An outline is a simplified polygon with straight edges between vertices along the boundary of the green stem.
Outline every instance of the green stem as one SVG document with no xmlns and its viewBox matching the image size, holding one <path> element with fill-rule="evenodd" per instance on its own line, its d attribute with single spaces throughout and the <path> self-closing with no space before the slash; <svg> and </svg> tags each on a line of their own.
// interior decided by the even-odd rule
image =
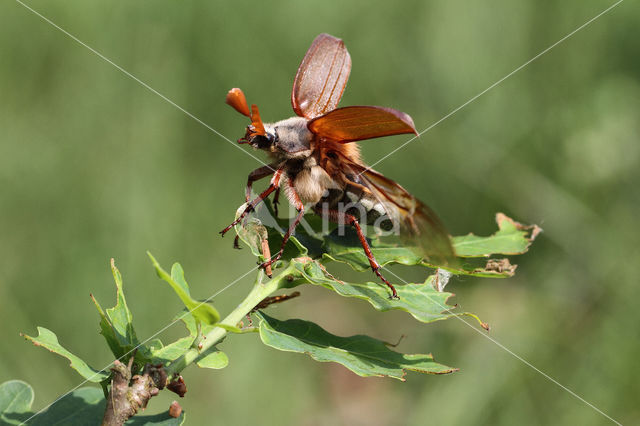
<svg viewBox="0 0 640 426">
<path fill-rule="evenodd" d="M 228 315 L 220 323 L 220 325 L 232 328 L 236 326 L 243 318 L 253 310 L 253 308 L 265 298 L 282 286 L 282 281 L 287 279 L 287 276 L 296 269 L 291 264 L 276 276 L 267 282 L 263 284 L 264 272 L 260 269 L 253 288 L 243 301 Z M 202 355 L 207 353 L 207 350 L 222 340 L 222 339 L 229 331 L 222 327 L 216 327 L 207 334 L 201 341 L 202 345 L 201 348 L 192 348 L 164 369 L 169 376 L 180 372 L 185 368 L 199 359 Z"/>
</svg>

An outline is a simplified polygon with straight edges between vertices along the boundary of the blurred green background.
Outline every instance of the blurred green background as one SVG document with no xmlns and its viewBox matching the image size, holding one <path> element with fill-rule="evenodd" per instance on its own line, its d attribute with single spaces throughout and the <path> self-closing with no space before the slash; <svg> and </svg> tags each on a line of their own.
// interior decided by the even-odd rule
<svg viewBox="0 0 640 426">
<path fill-rule="evenodd" d="M 34 333 L 38 324 L 57 332 L 62 344 L 100 368 L 111 361 L 89 293 L 108 306 L 115 298 L 108 262 L 113 256 L 121 270 L 140 339 L 155 333 L 181 308 L 178 299 L 156 277 L 144 251 L 151 250 L 163 265 L 181 261 L 196 297 L 210 296 L 256 264 L 248 252 L 231 250 L 232 239 L 217 236 L 242 202 L 246 175 L 260 164 L 18 4 L 8 0 L 0 4 L 0 380 L 21 379 L 34 385 L 38 409 L 82 381 L 64 360 L 25 342 L 18 332 Z M 437 210 L 453 234 L 494 232 L 494 212 L 502 211 L 525 223 L 537 223 L 545 229 L 529 253 L 514 260 L 520 265 L 515 278 L 504 280 L 459 278 L 447 286 L 464 310 L 475 312 L 492 326 L 490 336 L 617 420 L 629 424 L 639 421 L 640 290 L 638 285 L 640 178 L 640 48 L 638 3 L 628 0 L 377 166 Z M 290 89 L 298 64 L 315 35 L 326 32 L 345 39 L 354 65 L 341 105 L 369 104 L 395 107 L 412 115 L 418 129 L 424 129 L 613 3 L 606 1 L 411 1 L 235 2 L 221 1 L 51 2 L 39 0 L 28 4 L 232 140 L 243 135 L 246 119 L 224 104 L 225 92 L 240 86 L 268 122 L 291 116 Z M 607 424 L 609 420 L 458 320 L 422 325 L 403 313 L 378 313 L 363 301 L 347 300 L 320 288 L 303 288 L 300 299 L 270 309 L 276 318 L 309 318 L 338 335 L 365 333 L 391 342 L 406 333 L 399 351 L 433 352 L 437 360 L 462 369 L 456 374 L 438 377 L 409 374 L 407 382 L 356 376 L 340 366 L 317 363 L 300 354 L 282 353 L 262 345 L 256 335 L 234 336 L 221 345 L 232 361 L 224 371 L 186 369 L 188 424 L 340 425 Z M 361 143 L 364 159 L 371 164 L 408 139 L 397 137 Z M 249 275 L 214 299 L 222 313 L 234 308 L 254 279 Z M 424 280 L 424 271 L 397 267 L 394 271 L 408 280 Z M 148 412 L 165 411 L 173 395 L 154 398 Z M 347 279 L 362 276 L 334 265 L 330 270 Z M 167 338 L 184 333 L 178 324 L 161 336 Z"/>
</svg>

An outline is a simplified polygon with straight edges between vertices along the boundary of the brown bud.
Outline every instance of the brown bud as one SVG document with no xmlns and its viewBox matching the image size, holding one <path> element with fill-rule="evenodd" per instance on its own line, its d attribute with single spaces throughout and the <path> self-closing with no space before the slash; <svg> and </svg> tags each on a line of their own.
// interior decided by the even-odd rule
<svg viewBox="0 0 640 426">
<path fill-rule="evenodd" d="M 182 408 L 178 402 L 177 401 L 173 401 L 169 409 L 169 415 L 174 418 L 178 418 L 181 414 L 182 412 Z"/>
</svg>

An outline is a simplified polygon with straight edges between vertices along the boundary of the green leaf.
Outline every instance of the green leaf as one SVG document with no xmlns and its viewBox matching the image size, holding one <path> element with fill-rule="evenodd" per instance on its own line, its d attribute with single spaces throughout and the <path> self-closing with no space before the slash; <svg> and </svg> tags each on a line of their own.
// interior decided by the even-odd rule
<svg viewBox="0 0 640 426">
<path fill-rule="evenodd" d="M 321 362 L 337 362 L 360 376 L 378 376 L 395 378 L 403 381 L 407 370 L 424 373 L 437 374 L 452 373 L 455 369 L 436 363 L 431 355 L 421 354 L 407 355 L 393 351 L 382 341 L 363 335 L 358 335 L 347 337 L 341 337 L 331 334 L 312 322 L 295 319 L 284 321 L 280 321 L 260 312 L 260 335 L 263 342 L 267 345 L 279 350 L 309 354 L 314 359 Z"/>
<path fill-rule="evenodd" d="M 90 296 L 99 313 L 100 317 L 100 334 L 102 334 L 116 359 L 124 355 L 126 351 L 120 343 L 120 339 L 116 335 L 115 330 L 109 319 L 99 303 L 92 294 Z"/>
<path fill-rule="evenodd" d="M 30 412 L 33 401 L 33 391 L 30 385 L 20 381 L 14 380 L 0 384 L 0 411 L 2 423 L 17 424 L 27 421 L 30 426 L 49 425 L 60 425 L 79 426 L 100 424 L 104 414 L 106 403 L 102 390 L 92 387 L 84 387 L 76 390 L 58 400 L 44 411 L 37 414 Z M 171 417 L 167 412 L 149 416 L 136 415 L 124 424 L 139 426 L 147 425 L 164 426 L 178 426 L 184 424 L 185 416 L 184 410 L 178 418 Z M 3 409 L 5 401 L 15 401 L 10 409 Z"/>
<path fill-rule="evenodd" d="M 172 343 L 165 346 L 160 345 L 150 350 L 151 363 L 156 364 L 161 363 L 166 366 L 180 357 L 191 348 L 197 345 L 196 339 L 198 335 L 197 327 L 195 319 L 185 309 L 174 316 L 173 322 L 179 319 L 184 324 L 190 335 L 179 339 Z M 227 355 L 223 353 L 214 347 L 208 351 L 198 363 L 200 367 L 217 369 L 226 367 L 228 363 Z M 219 325 L 206 325 L 202 324 L 200 331 L 201 335 L 205 335 Z"/>
<path fill-rule="evenodd" d="M 93 301 L 100 316 L 100 325 L 101 333 L 107 342 L 115 358 L 119 359 L 133 353 L 136 348 L 135 357 L 136 365 L 141 368 L 147 363 L 152 361 L 149 355 L 151 347 L 160 344 L 159 340 L 155 339 L 143 345 L 140 344 L 136 335 L 133 324 L 133 316 L 128 306 L 124 293 L 122 276 L 120 272 L 116 267 L 114 259 L 111 259 L 111 266 L 112 272 L 116 286 L 116 304 L 111 308 L 104 310 L 95 298 L 91 295 Z"/>
<path fill-rule="evenodd" d="M 483 237 L 470 234 L 463 236 L 453 237 L 453 242 L 457 255 L 461 257 L 486 257 L 494 254 L 513 255 L 523 254 L 527 251 L 532 242 L 542 230 L 536 225 L 530 225 L 526 226 L 519 223 L 501 213 L 496 213 L 496 220 L 499 230 L 491 236 Z"/>
<path fill-rule="evenodd" d="M 500 213 L 495 216 L 500 230 L 490 237 L 479 237 L 472 234 L 459 237 L 453 237 L 453 244 L 458 256 L 465 258 L 457 269 L 447 269 L 454 274 L 488 277 L 509 277 L 513 275 L 517 265 L 511 265 L 508 259 L 485 259 L 493 254 L 499 254 L 512 255 L 525 253 L 532 242 L 541 230 L 537 225 L 526 226 L 518 223 Z M 370 269 L 370 263 L 364 251 L 354 230 L 347 228 L 343 235 L 338 235 L 337 229 L 325 238 L 323 258 L 327 260 L 332 260 L 347 264 L 357 271 L 365 271 Z M 417 248 L 399 246 L 374 239 L 370 243 L 372 253 L 380 265 L 384 266 L 389 264 L 416 265 L 435 267 L 422 259 Z M 479 257 L 484 259 L 469 259 L 474 257 Z"/>
<path fill-rule="evenodd" d="M 116 335 L 123 346 L 134 346 L 138 344 L 138 340 L 133 327 L 133 317 L 131 312 L 128 307 L 124 294 L 122 277 L 119 271 L 115 265 L 114 259 L 111 259 L 111 265 L 112 271 L 116 285 L 117 290 L 116 299 L 116 305 L 112 308 L 107 309 L 106 313 L 115 331 Z"/>
<path fill-rule="evenodd" d="M 186 311 L 180 312 L 176 317 L 180 319 L 185 325 L 189 332 L 189 336 L 181 339 L 164 348 L 161 353 L 166 354 L 168 350 L 167 348 L 171 348 L 172 353 L 169 361 L 173 361 L 186 352 L 190 348 L 194 346 L 194 342 L 198 334 L 196 323 L 193 317 L 189 315 L 185 315 Z M 204 368 L 221 369 L 227 366 L 229 362 L 227 355 L 214 346 L 208 349 L 206 353 L 201 354 L 201 358 L 196 363 L 199 367 Z M 200 332 L 201 335 L 206 335 L 214 328 L 220 326 L 220 324 L 215 325 L 202 325 Z"/>
<path fill-rule="evenodd" d="M 173 263 L 171 271 L 171 279 L 178 284 L 184 295 L 183 304 L 188 297 L 188 305 L 186 302 L 185 305 L 191 312 L 194 318 L 201 321 L 204 325 L 212 325 L 220 321 L 220 315 L 216 309 L 207 302 L 193 299 L 190 296 L 190 290 L 184 276 L 184 271 L 179 263 Z"/>
<path fill-rule="evenodd" d="M 128 307 L 123 289 L 123 282 L 121 274 L 115 265 L 114 259 L 111 259 L 111 266 L 112 272 L 116 286 L 116 305 L 112 308 L 106 309 L 106 313 L 102 308 L 96 299 L 91 295 L 93 301 L 100 316 L 100 325 L 101 333 L 107 342 L 115 358 L 120 358 L 126 354 L 131 352 L 139 343 L 133 325 L 133 317 L 131 312 Z M 143 358 L 143 350 L 135 358 Z"/>
<path fill-rule="evenodd" d="M 39 335 L 35 337 L 24 335 L 26 339 L 31 341 L 37 346 L 41 346 L 68 359 L 70 362 L 70 366 L 74 369 L 89 381 L 97 383 L 108 378 L 109 377 L 109 373 L 97 370 L 91 367 L 84 361 L 61 346 L 56 335 L 48 329 L 41 327 L 37 327 Z"/>
<path fill-rule="evenodd" d="M 192 315 L 189 314 L 188 310 L 182 310 L 173 318 L 172 323 L 179 320 L 185 325 L 190 335 L 180 338 L 172 343 L 165 346 L 161 345 L 151 350 L 152 363 L 155 364 L 161 363 L 166 366 L 181 356 L 193 346 L 198 333 L 196 322 Z M 202 331 L 207 332 L 213 327 L 202 325 Z"/>
<path fill-rule="evenodd" d="M 0 423 L 19 424 L 28 418 L 28 415 L 24 416 L 30 409 L 34 399 L 34 392 L 30 385 L 25 382 L 18 380 L 11 380 L 0 384 Z"/>
<path fill-rule="evenodd" d="M 505 278 L 513 275 L 516 265 L 511 265 L 507 259 L 493 259 L 485 260 L 465 259 L 457 269 L 447 269 L 455 275 L 467 275 L 485 277 Z M 412 248 L 396 246 L 379 245 L 371 247 L 372 254 L 381 266 L 392 264 L 399 264 L 409 266 L 419 266 L 436 267 L 423 260 Z M 358 272 L 370 271 L 370 263 L 361 245 L 348 246 L 342 243 L 330 247 L 325 245 L 328 251 L 322 255 L 325 261 L 335 261 L 347 264 Z"/>
<path fill-rule="evenodd" d="M 166 366 L 181 356 L 191 348 L 194 340 L 194 337 L 183 337 L 168 345 L 155 348 L 150 351 L 150 356 L 152 360 L 152 363 L 156 364 L 161 363 Z"/>
<path fill-rule="evenodd" d="M 102 390 L 92 387 L 86 387 L 75 390 L 70 394 L 63 397 L 43 412 L 34 417 L 28 424 L 33 426 L 42 425 L 90 425 L 99 424 L 103 418 L 106 402 Z"/>
<path fill-rule="evenodd" d="M 205 356 L 198 360 L 196 364 L 202 368 L 221 369 L 226 367 L 230 361 L 227 356 L 224 352 L 217 350 L 214 346 L 214 351 L 205 355 Z"/>
<path fill-rule="evenodd" d="M 352 297 L 368 301 L 378 311 L 400 310 L 410 313 L 413 317 L 422 322 L 427 323 L 450 318 L 454 316 L 469 316 L 477 320 L 482 327 L 487 328 L 486 324 L 481 321 L 476 315 L 467 312 L 457 313 L 450 312 L 456 306 L 448 305 L 447 301 L 453 294 L 436 290 L 434 283 L 436 275 L 431 276 L 423 283 L 400 284 L 395 286 L 400 300 L 389 300 L 389 289 L 383 284 L 378 282 L 350 283 L 337 280 L 332 276 L 316 261 L 304 261 L 297 259 L 293 263 L 300 275 L 306 282 L 328 288 L 343 296 Z"/>
<path fill-rule="evenodd" d="M 158 276 L 169 284 L 181 300 L 185 306 L 197 320 L 205 324 L 210 325 L 217 323 L 220 319 L 220 315 L 216 309 L 208 303 L 204 303 L 194 299 L 190 295 L 189 288 L 184 278 L 184 273 L 182 267 L 177 263 L 174 264 L 170 275 L 161 267 L 151 253 L 147 252 L 156 270 Z"/>
</svg>

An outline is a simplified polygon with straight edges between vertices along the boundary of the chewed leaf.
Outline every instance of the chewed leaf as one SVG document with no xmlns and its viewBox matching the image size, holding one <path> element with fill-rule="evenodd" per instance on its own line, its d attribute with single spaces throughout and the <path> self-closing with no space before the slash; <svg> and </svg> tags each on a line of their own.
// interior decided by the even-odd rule
<svg viewBox="0 0 640 426">
<path fill-rule="evenodd" d="M 365 335 L 356 335 L 348 337 L 342 337 L 331 334 L 312 322 L 295 319 L 284 321 L 280 321 L 261 312 L 257 314 L 260 319 L 260 335 L 263 342 L 267 345 L 279 350 L 309 354 L 314 359 L 321 362 L 337 362 L 357 374 L 364 377 L 369 376 L 390 377 L 405 381 L 406 370 L 434 374 L 444 374 L 456 371 L 455 369 L 436 363 L 431 355 L 425 354 L 408 355 L 393 351 L 384 342 Z"/>
<path fill-rule="evenodd" d="M 323 286 L 332 290 L 343 296 L 352 297 L 368 301 L 378 311 L 400 310 L 410 313 L 413 317 L 422 322 L 427 323 L 440 320 L 444 320 L 456 316 L 469 316 L 477 320 L 482 327 L 487 328 L 486 324 L 481 321 L 476 315 L 467 312 L 455 313 L 450 311 L 456 307 L 446 303 L 453 294 L 436 290 L 434 285 L 435 275 L 428 277 L 425 283 L 414 283 L 395 286 L 400 300 L 389 300 L 389 290 L 381 283 L 375 282 L 355 283 L 343 282 L 330 275 L 320 264 L 314 261 L 303 262 L 294 258 L 294 264 L 301 277 L 309 283 Z"/>
<path fill-rule="evenodd" d="M 110 320 L 98 302 L 92 294 L 90 296 L 100 315 L 100 332 L 104 337 L 114 356 L 117 359 L 124 355 L 128 350 L 126 346 L 122 346 L 120 341 Z"/>
<path fill-rule="evenodd" d="M 349 230 L 346 237 L 328 236 L 325 245 L 326 252 L 322 255 L 325 261 L 335 261 L 347 264 L 357 271 L 370 271 L 370 263 L 359 242 L 351 243 L 348 238 Z M 399 264 L 409 266 L 418 265 L 432 267 L 436 267 L 424 261 L 414 248 L 382 244 L 379 243 L 371 247 L 372 254 L 381 266 L 392 264 Z M 491 268 L 495 261 L 492 259 L 489 265 L 486 259 L 463 259 L 457 269 L 449 269 L 453 274 L 486 277 L 495 277 L 499 278 L 512 276 L 516 265 L 506 268 Z"/>
<path fill-rule="evenodd" d="M 497 278 L 507 278 L 513 276 L 517 267 L 515 264 L 511 264 L 508 258 L 488 259 L 484 258 L 462 258 L 457 268 L 447 268 L 447 271 L 455 275 L 466 275 L 478 277 Z M 421 265 L 430 267 L 436 269 L 436 266 L 426 262 L 420 262 Z"/>
<path fill-rule="evenodd" d="M 104 310 L 93 296 L 91 297 L 100 315 L 100 323 L 101 333 L 106 340 L 114 356 L 118 358 L 129 352 L 139 344 L 133 326 L 133 319 L 132 314 L 127 305 L 123 289 L 123 281 L 120 272 L 115 265 L 114 259 L 111 259 L 111 268 L 116 286 L 116 305 L 112 308 Z"/>
<path fill-rule="evenodd" d="M 542 230 L 535 225 L 527 226 L 519 224 L 506 216 L 499 213 L 496 218 L 500 230 L 490 237 L 479 237 L 471 234 L 466 236 L 453 237 L 453 244 L 458 256 L 464 258 L 456 269 L 446 268 L 452 273 L 458 275 L 468 275 L 486 277 L 511 277 L 514 273 L 516 266 L 511 264 L 508 259 L 485 259 L 493 254 L 503 254 L 512 255 L 525 253 L 533 240 Z M 353 230 L 346 229 L 344 235 L 338 235 L 335 231 L 325 238 L 323 259 L 336 261 L 348 264 L 357 271 L 370 270 L 370 264 Z M 374 240 L 371 244 L 371 250 L 378 263 L 384 266 L 390 264 L 434 266 L 423 260 L 417 249 L 410 247 L 405 247 L 384 243 Z"/>
<path fill-rule="evenodd" d="M 31 341 L 37 346 L 41 346 L 49 350 L 66 358 L 70 361 L 70 366 L 73 368 L 85 378 L 92 382 L 97 383 L 109 377 L 109 373 L 97 370 L 91 367 L 84 361 L 61 346 L 56 335 L 48 329 L 41 327 L 37 327 L 39 335 L 35 337 L 24 335 L 26 339 Z"/>
<path fill-rule="evenodd" d="M 127 305 L 123 288 L 123 281 L 120 272 L 115 265 L 114 259 L 111 259 L 111 267 L 116 286 L 116 303 L 114 307 L 104 310 L 96 299 L 91 294 L 91 298 L 100 316 L 100 332 L 107 342 L 115 358 L 119 359 L 135 352 L 136 363 L 141 366 L 150 361 L 149 352 L 153 349 L 153 345 L 161 345 L 158 340 L 152 341 L 142 345 L 138 340 L 133 325 L 133 316 Z"/>
<path fill-rule="evenodd" d="M 116 332 L 117 336 L 121 341 L 121 343 L 128 345 L 134 345 L 138 343 L 133 326 L 133 321 L 132 314 L 128 307 L 124 294 L 122 277 L 119 271 L 115 265 L 114 259 L 111 259 L 111 267 L 117 289 L 117 301 L 115 307 L 105 310 Z"/>
<path fill-rule="evenodd" d="M 276 218 L 269 202 L 267 201 L 256 209 L 256 213 L 257 217 L 250 217 L 240 222 L 235 228 L 236 233 L 243 242 L 250 247 L 252 254 L 259 257 L 262 262 L 267 254 L 263 253 L 263 240 L 268 243 L 270 251 L 269 255 L 277 253 L 279 251 L 282 241 L 282 233 L 287 229 L 288 225 L 285 220 Z M 287 260 L 297 256 L 306 255 L 307 251 L 306 247 L 296 238 L 292 237 L 286 247 L 281 260 Z M 243 212 L 247 204 L 243 204 L 237 211 L 236 218 Z M 266 221 L 269 226 L 265 227 L 260 218 Z"/>
<path fill-rule="evenodd" d="M 482 237 L 471 234 L 461 236 L 453 237 L 454 247 L 458 256 L 463 257 L 486 257 L 495 254 L 512 255 L 516 255 L 525 253 L 533 241 L 542 230 L 538 225 L 523 225 L 501 213 L 496 213 L 496 221 L 500 230 L 490 236 L 486 237 Z"/>
<path fill-rule="evenodd" d="M 171 276 L 166 272 L 149 252 L 147 252 L 156 270 L 158 276 L 169 284 L 181 300 L 185 306 L 191 313 L 193 317 L 205 324 L 209 325 L 217 323 L 220 319 L 220 315 L 216 309 L 208 303 L 199 301 L 194 299 L 190 296 L 189 288 L 184 278 L 184 273 L 182 267 L 177 263 L 173 264 Z"/>
<path fill-rule="evenodd" d="M 258 257 L 262 256 L 262 246 L 261 242 L 268 236 L 267 228 L 264 227 L 259 219 L 251 217 L 235 225 L 235 230 L 239 238 L 248 246 L 253 254 Z M 247 204 L 243 204 L 238 211 L 236 218 L 243 211 Z"/>
</svg>

